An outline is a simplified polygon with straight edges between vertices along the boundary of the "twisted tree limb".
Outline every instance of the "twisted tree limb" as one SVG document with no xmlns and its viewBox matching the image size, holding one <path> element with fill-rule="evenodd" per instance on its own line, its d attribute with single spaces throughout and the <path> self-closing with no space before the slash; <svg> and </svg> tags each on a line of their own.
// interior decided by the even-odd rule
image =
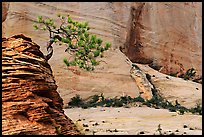
<svg viewBox="0 0 204 137">
<path fill-rule="evenodd" d="M 55 36 L 51 37 L 47 44 L 47 49 L 48 53 L 49 54 L 45 55 L 45 60 L 47 61 L 52 57 L 53 53 L 53 49 L 52 45 L 56 38 L 57 38 L 60 42 L 62 38 L 58 35 L 53 35 Z"/>
</svg>

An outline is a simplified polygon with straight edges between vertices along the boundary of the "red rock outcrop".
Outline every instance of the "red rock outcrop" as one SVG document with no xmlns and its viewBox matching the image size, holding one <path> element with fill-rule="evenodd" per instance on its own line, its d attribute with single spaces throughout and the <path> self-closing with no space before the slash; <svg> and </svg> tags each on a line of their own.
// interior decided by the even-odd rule
<svg viewBox="0 0 204 137">
<path fill-rule="evenodd" d="M 45 61 L 43 53 L 39 49 L 40 47 L 36 44 L 29 38 L 22 35 L 16 35 L 9 38 L 2 38 L 2 135 L 17 135 L 21 134 L 44 135 L 54 135 L 58 134 L 69 135 L 75 135 L 80 134 L 71 119 L 70 119 L 64 114 L 63 105 L 63 101 L 62 99 L 56 90 L 57 89 L 50 65 Z"/>
</svg>

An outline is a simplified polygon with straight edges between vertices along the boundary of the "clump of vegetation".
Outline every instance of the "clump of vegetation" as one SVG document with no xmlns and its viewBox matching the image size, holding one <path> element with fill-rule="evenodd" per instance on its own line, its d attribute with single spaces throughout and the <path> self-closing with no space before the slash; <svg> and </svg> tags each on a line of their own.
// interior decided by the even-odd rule
<svg viewBox="0 0 204 137">
<path fill-rule="evenodd" d="M 82 101 L 82 100 L 79 95 L 74 96 L 76 97 L 71 98 L 71 101 L 68 103 L 69 107 L 78 107 L 87 108 L 100 106 L 107 107 L 121 107 L 126 106 L 129 104 L 137 102 L 147 106 L 150 107 L 157 109 L 164 108 L 162 109 L 167 109 L 171 112 L 178 112 L 179 114 L 183 114 L 186 112 L 190 112 L 193 114 L 197 114 L 202 115 L 202 109 L 201 105 L 197 104 L 197 106 L 189 109 L 185 107 L 178 103 L 177 99 L 174 104 L 158 96 L 153 96 L 152 99 L 146 101 L 140 96 L 133 98 L 129 96 L 123 96 L 119 97 L 109 98 L 106 99 L 103 94 L 100 95 L 95 95 L 88 101 Z"/>
<path fill-rule="evenodd" d="M 64 135 L 62 133 L 61 126 L 57 127 L 55 127 L 56 131 L 57 134 L 60 135 Z"/>
<path fill-rule="evenodd" d="M 88 22 L 81 22 L 75 21 L 68 15 L 69 16 L 64 16 L 59 14 L 58 17 L 61 22 L 61 24 L 58 28 L 53 19 L 49 18 L 45 19 L 41 16 L 38 16 L 38 20 L 37 23 L 39 24 L 34 24 L 33 27 L 37 30 L 49 31 L 51 44 L 54 42 L 55 43 L 63 44 L 67 46 L 65 52 L 67 52 L 72 56 L 68 59 L 64 58 L 63 62 L 68 66 L 78 66 L 88 71 L 93 70 L 95 66 L 99 65 L 99 61 L 97 61 L 97 57 L 102 57 L 104 52 L 111 48 L 111 43 L 107 42 L 104 46 L 103 41 L 103 40 L 95 35 L 92 35 L 88 32 L 90 29 L 89 25 L 88 27 Z"/>
<path fill-rule="evenodd" d="M 158 109 L 160 108 L 167 109 L 171 112 L 177 112 L 182 115 L 183 114 L 186 112 L 191 112 L 193 114 L 197 114 L 202 115 L 202 108 L 200 104 L 197 104 L 197 106 L 189 109 L 185 107 L 178 103 L 177 99 L 174 104 L 170 102 L 169 101 L 162 98 L 158 96 L 153 96 L 152 99 L 148 100 L 143 103 L 143 105 L 147 105 L 148 107 L 152 107 Z"/>
<path fill-rule="evenodd" d="M 198 114 L 197 113 L 200 115 L 202 115 L 202 106 L 199 104 L 197 104 L 196 107 L 188 109 L 190 110 L 188 111 L 194 114 Z"/>
<path fill-rule="evenodd" d="M 144 99 L 139 96 L 135 98 L 133 98 L 129 96 L 125 96 L 110 98 L 105 98 L 103 94 L 99 95 L 95 95 L 88 101 L 82 101 L 82 100 L 79 95 L 74 96 L 76 97 L 71 98 L 71 101 L 68 103 L 69 107 L 80 107 L 85 108 L 101 106 L 106 107 L 121 107 L 126 105 L 130 103 L 137 102 L 144 102 Z"/>
<path fill-rule="evenodd" d="M 196 70 L 193 68 L 188 69 L 184 74 L 182 74 L 178 75 L 179 72 L 173 73 L 168 74 L 171 76 L 182 78 L 185 80 L 192 80 L 194 82 L 203 84 L 202 83 L 202 75 L 201 77 L 197 77 L 196 74 Z"/>
<path fill-rule="evenodd" d="M 76 94 L 76 96 L 70 99 L 72 100 L 67 104 L 71 106 L 75 106 L 79 107 L 83 105 L 84 103 L 81 97 L 79 96 L 81 95 Z"/>
<path fill-rule="evenodd" d="M 185 80 L 189 80 L 194 78 L 196 74 L 196 72 L 194 68 L 189 68 L 191 69 L 188 69 L 185 73 L 178 76 L 179 77 L 184 79 Z"/>
<path fill-rule="evenodd" d="M 155 130 L 159 132 L 159 135 L 164 135 L 162 133 L 162 129 L 160 124 L 159 123 L 157 130 Z"/>
</svg>

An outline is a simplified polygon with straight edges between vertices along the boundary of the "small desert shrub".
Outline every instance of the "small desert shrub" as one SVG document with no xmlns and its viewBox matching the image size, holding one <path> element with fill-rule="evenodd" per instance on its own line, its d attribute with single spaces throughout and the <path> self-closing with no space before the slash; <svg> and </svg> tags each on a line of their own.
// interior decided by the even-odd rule
<svg viewBox="0 0 204 137">
<path fill-rule="evenodd" d="M 71 106 L 75 106 L 79 107 L 84 104 L 80 96 L 80 95 L 77 94 L 75 97 L 71 98 L 71 101 L 67 104 Z"/>
<path fill-rule="evenodd" d="M 196 77 L 196 72 L 194 68 L 191 68 L 189 69 L 183 74 L 178 75 L 179 72 L 173 73 L 168 74 L 171 76 L 177 77 L 177 74 L 179 78 L 183 78 L 185 80 L 192 80 L 194 82 L 203 84 L 202 83 L 202 76 L 200 77 Z"/>
<path fill-rule="evenodd" d="M 198 114 L 197 113 L 200 115 L 202 115 L 202 108 L 200 104 L 197 104 L 196 107 L 188 109 L 190 110 L 188 111 L 194 114 Z"/>
<path fill-rule="evenodd" d="M 133 99 L 135 103 L 136 102 L 145 102 L 145 100 L 140 96 L 137 97 Z"/>
<path fill-rule="evenodd" d="M 185 79 L 183 80 L 188 80 L 194 78 L 196 74 L 196 72 L 194 68 L 190 68 L 192 69 L 188 69 L 185 73 L 186 74 L 179 75 L 179 77 Z"/>
</svg>

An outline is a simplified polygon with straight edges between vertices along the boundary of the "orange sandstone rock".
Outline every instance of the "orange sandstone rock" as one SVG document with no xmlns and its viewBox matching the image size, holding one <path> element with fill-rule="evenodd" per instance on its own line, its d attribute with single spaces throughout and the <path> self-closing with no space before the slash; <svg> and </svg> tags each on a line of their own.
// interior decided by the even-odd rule
<svg viewBox="0 0 204 137">
<path fill-rule="evenodd" d="M 76 135 L 80 133 L 76 128 L 72 120 L 67 117 L 64 113 L 63 106 L 63 101 L 62 99 L 56 90 L 57 89 L 50 65 L 46 61 L 43 54 L 39 49 L 40 47 L 34 43 L 31 39 L 22 35 L 16 35 L 9 38 L 3 38 L 2 41 L 2 134 L 5 135 L 34 134 L 41 135 L 54 135 L 58 134 L 69 135 Z"/>
</svg>

